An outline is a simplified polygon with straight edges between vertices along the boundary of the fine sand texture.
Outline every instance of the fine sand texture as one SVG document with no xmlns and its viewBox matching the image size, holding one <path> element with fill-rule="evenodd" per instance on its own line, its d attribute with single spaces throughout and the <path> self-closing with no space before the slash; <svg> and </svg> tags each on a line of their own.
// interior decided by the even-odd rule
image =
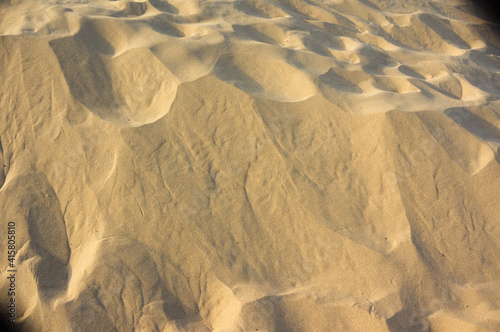
<svg viewBox="0 0 500 332">
<path fill-rule="evenodd" d="M 15 328 L 39 332 L 135 332 L 241 332 L 432 331 L 455 332 L 500 331 L 500 29 L 487 13 L 466 0 L 122 0 L 0 0 L 0 300 L 3 318 L 15 313 Z M 15 309 L 6 307 L 14 298 Z"/>
</svg>

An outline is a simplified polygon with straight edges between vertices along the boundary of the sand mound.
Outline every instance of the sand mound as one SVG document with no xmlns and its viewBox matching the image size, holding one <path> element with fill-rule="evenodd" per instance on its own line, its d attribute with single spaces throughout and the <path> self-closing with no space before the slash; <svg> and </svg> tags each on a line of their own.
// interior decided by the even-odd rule
<svg viewBox="0 0 500 332">
<path fill-rule="evenodd" d="M 211 1 L 96 1 L 14 0 L 0 2 L 0 208 L 5 233 L 15 228 L 15 256 L 1 264 L 0 298 L 3 306 L 15 297 L 16 326 L 35 331 L 494 331 L 500 329 L 500 219 L 500 154 L 500 39 L 497 27 L 467 1 L 281 0 Z M 11 244 L 5 235 L 0 242 L 5 259 Z M 9 295 L 11 273 L 15 273 L 15 295 Z"/>
</svg>

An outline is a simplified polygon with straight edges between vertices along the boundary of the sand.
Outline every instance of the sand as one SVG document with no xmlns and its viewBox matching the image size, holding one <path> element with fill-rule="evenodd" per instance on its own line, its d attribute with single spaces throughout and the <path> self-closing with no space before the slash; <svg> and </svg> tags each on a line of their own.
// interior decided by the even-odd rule
<svg viewBox="0 0 500 332">
<path fill-rule="evenodd" d="M 0 192 L 1 228 L 0 298 L 4 312 L 15 312 L 15 326 L 26 331 L 312 331 L 500 331 L 500 30 L 486 13 L 465 0 L 326 0 L 173 0 L 123 1 L 13 0 L 0 2 Z M 8 244 L 15 245 L 15 257 L 8 261 Z M 14 298 L 15 310 L 6 307 Z"/>
</svg>

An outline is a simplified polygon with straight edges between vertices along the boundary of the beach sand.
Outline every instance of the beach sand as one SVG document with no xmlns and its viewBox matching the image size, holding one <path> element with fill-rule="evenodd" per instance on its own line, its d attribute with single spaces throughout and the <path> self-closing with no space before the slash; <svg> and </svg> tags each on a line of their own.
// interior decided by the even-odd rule
<svg viewBox="0 0 500 332">
<path fill-rule="evenodd" d="M 15 326 L 26 331 L 218 331 L 311 331 L 500 331 L 500 28 L 470 1 L 376 0 L 171 0 L 123 1 L 12 0 L 0 2 L 0 194 L 1 230 L 0 298 L 5 317 L 15 314 Z"/>
</svg>

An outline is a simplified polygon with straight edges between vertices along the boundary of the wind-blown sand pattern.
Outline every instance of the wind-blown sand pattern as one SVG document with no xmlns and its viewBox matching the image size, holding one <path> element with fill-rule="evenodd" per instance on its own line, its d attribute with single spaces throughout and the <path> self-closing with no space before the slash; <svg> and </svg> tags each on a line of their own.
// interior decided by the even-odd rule
<svg viewBox="0 0 500 332">
<path fill-rule="evenodd" d="M 14 0 L 0 2 L 0 204 L 3 235 L 9 222 L 16 224 L 16 325 L 28 331 L 431 331 L 500 331 L 500 29 L 468 1 L 378 0 L 180 0 L 118 1 Z M 7 236 L 2 235 L 0 297 L 3 309 L 8 300 Z"/>
</svg>

